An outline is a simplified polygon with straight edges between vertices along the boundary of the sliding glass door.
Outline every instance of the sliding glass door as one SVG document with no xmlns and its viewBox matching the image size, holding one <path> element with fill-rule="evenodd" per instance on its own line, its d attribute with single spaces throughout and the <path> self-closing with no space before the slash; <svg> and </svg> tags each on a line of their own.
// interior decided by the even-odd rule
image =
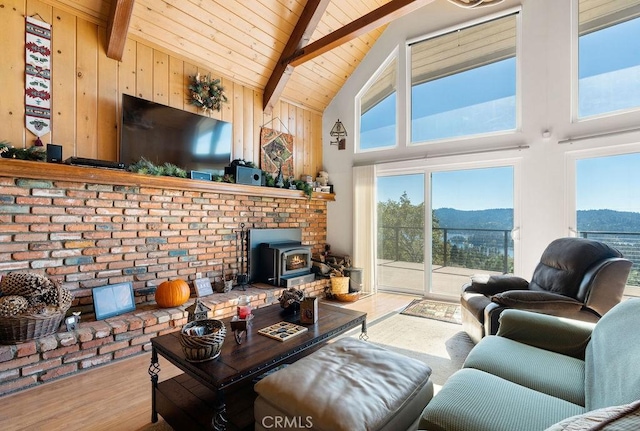
<svg viewBox="0 0 640 431">
<path fill-rule="evenodd" d="M 435 172 L 431 174 L 431 195 L 432 221 L 431 232 L 432 244 L 430 294 L 458 297 L 462 285 L 470 280 L 470 276 L 476 274 L 500 274 L 513 272 L 514 254 L 513 241 L 511 235 L 514 225 L 514 195 L 513 166 Z"/>
<path fill-rule="evenodd" d="M 512 233 L 514 226 L 514 166 L 500 166 L 452 170 L 424 169 L 418 172 L 400 174 L 379 172 L 376 180 L 377 200 L 377 219 L 376 281 L 378 289 L 436 297 L 458 298 L 463 284 L 469 281 L 471 275 L 480 273 L 497 274 L 513 272 L 514 252 Z"/>
<path fill-rule="evenodd" d="M 379 289 L 406 293 L 423 294 L 425 290 L 425 207 L 424 202 L 425 192 L 425 173 L 413 173 L 400 175 L 378 176 L 377 181 L 377 239 L 376 278 Z"/>
</svg>

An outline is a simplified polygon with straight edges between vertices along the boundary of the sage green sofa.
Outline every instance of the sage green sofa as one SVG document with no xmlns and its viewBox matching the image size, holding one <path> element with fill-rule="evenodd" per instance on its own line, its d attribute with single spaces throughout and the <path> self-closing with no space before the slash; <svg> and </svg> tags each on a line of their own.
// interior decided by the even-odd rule
<svg viewBox="0 0 640 431">
<path fill-rule="evenodd" d="M 632 422 L 627 428 L 597 428 L 602 429 L 640 429 L 640 298 L 625 300 L 614 307 L 595 324 L 514 309 L 505 310 L 500 317 L 500 325 L 497 335 L 485 337 L 472 349 L 462 369 L 452 375 L 423 411 L 419 424 L 420 429 L 434 431 L 523 431 L 564 430 L 566 424 L 574 423 L 574 429 L 592 429 L 585 427 L 575 427 L 575 423 L 582 420 L 593 425 L 602 419 Z"/>
</svg>

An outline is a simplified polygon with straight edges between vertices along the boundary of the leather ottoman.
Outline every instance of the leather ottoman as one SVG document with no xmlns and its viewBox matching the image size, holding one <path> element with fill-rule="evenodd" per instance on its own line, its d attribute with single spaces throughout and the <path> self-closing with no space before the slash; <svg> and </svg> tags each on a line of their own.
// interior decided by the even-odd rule
<svg viewBox="0 0 640 431">
<path fill-rule="evenodd" d="M 419 361 L 362 341 L 351 338 L 344 338 L 326 346 L 289 366 L 267 376 L 257 383 L 254 388 L 259 395 L 254 404 L 255 430 L 304 430 L 339 431 L 376 430 L 393 431 L 416 429 L 421 412 L 433 397 L 433 386 L 430 380 L 431 368 Z"/>
</svg>

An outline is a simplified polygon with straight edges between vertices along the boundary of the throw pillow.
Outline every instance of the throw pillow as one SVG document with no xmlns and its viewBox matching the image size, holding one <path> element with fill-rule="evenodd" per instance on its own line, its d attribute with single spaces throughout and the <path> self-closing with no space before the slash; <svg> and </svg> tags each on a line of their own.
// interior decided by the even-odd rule
<svg viewBox="0 0 640 431">
<path fill-rule="evenodd" d="M 591 411 L 584 414 L 571 417 L 563 420 L 546 429 L 545 431 L 628 431 L 640 429 L 640 399 L 629 404 L 604 408 Z"/>
</svg>

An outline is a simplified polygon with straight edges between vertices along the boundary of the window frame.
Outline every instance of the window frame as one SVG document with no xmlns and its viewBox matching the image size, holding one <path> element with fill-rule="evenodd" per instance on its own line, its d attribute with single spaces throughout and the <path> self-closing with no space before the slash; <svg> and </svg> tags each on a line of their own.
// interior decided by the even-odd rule
<svg viewBox="0 0 640 431">
<path fill-rule="evenodd" d="M 355 138 L 354 153 L 359 154 L 395 149 L 400 146 L 399 132 L 400 126 L 400 117 L 399 108 L 400 104 L 399 91 L 399 77 L 401 70 L 400 63 L 399 48 L 397 45 L 379 66 L 358 92 L 355 97 L 354 107 L 355 111 L 354 116 Z M 365 149 L 361 149 L 361 118 L 362 114 L 361 110 L 362 102 L 362 98 L 378 79 L 384 71 L 395 59 L 396 63 L 396 68 L 395 91 L 396 95 L 395 114 L 395 140 L 394 145 Z"/>
<path fill-rule="evenodd" d="M 582 117 L 579 116 L 579 97 L 580 93 L 579 89 L 580 85 L 579 78 L 579 56 L 580 30 L 579 28 L 580 0 L 571 0 L 571 58 L 571 83 L 570 87 L 571 91 L 571 110 L 570 117 L 571 123 L 582 123 L 595 120 L 617 116 L 640 111 L 640 104 L 636 107 L 620 109 Z M 610 26 L 602 28 L 609 28 Z"/>
<path fill-rule="evenodd" d="M 422 35 L 405 41 L 406 59 L 405 65 L 406 81 L 405 92 L 406 108 L 406 147 L 417 147 L 455 141 L 474 139 L 484 137 L 514 135 L 522 130 L 522 49 L 522 6 L 517 6 L 472 20 Z M 515 93 L 515 117 L 516 123 L 513 129 L 457 136 L 424 141 L 413 142 L 411 122 L 412 102 L 411 68 L 412 64 L 411 45 L 457 31 L 509 16 L 514 14 L 516 21 L 515 67 L 516 71 L 515 82 L 516 86 Z"/>
<path fill-rule="evenodd" d="M 577 221 L 577 162 L 580 160 L 594 158 L 601 158 L 634 154 L 640 154 L 640 134 L 634 134 L 635 140 L 633 137 L 625 143 L 620 143 L 612 142 L 607 147 L 607 139 L 595 137 L 595 147 L 565 152 L 565 170 L 566 174 L 565 181 L 565 219 L 567 228 L 566 235 L 576 238 L 578 234 Z M 625 289 L 624 295 L 635 296 L 640 296 L 640 287 L 627 285 Z"/>
</svg>

